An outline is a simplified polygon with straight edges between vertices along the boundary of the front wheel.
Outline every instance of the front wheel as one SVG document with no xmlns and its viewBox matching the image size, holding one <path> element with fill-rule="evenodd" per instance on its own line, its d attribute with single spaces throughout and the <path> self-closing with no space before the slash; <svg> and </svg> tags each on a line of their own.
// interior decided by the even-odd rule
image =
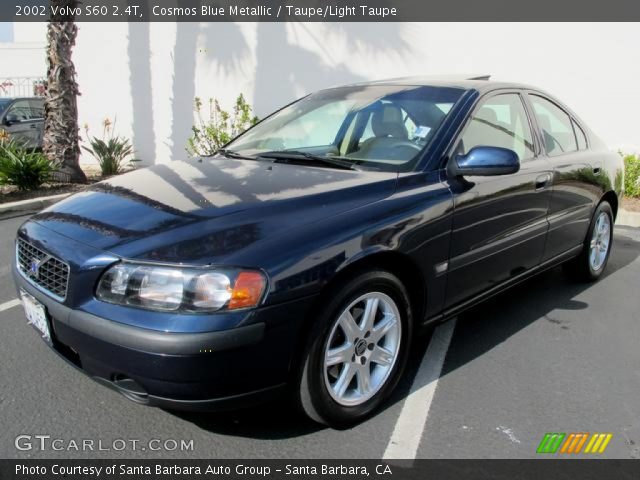
<svg viewBox="0 0 640 480">
<path fill-rule="evenodd" d="M 328 304 L 320 313 L 312 330 L 299 384 L 299 400 L 303 410 L 313 420 L 335 427 L 344 427 L 360 421 L 376 409 L 394 388 L 405 366 L 411 334 L 411 311 L 407 292 L 398 278 L 386 271 L 370 271 L 353 278 L 344 285 L 332 290 Z"/>
<path fill-rule="evenodd" d="M 583 249 L 580 255 L 566 264 L 566 268 L 569 274 L 579 281 L 596 281 L 603 273 L 607 264 L 613 243 L 613 215 L 611 207 L 608 202 L 604 201 L 599 204 L 594 213 L 589 230 L 585 239 Z"/>
</svg>

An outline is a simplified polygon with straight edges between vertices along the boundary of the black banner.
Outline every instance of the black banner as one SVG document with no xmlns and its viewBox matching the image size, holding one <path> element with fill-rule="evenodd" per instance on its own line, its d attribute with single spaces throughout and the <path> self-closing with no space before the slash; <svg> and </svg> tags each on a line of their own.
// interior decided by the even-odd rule
<svg viewBox="0 0 640 480">
<path fill-rule="evenodd" d="M 640 461 L 628 460 L 554 460 L 541 458 L 537 460 L 398 460 L 390 461 L 370 460 L 152 460 L 0 460 L 0 478 L 29 480 L 58 478 L 68 480 L 95 479 L 109 480 L 120 479 L 196 479 L 263 480 L 344 479 L 382 479 L 399 480 L 410 479 L 465 480 L 572 479 L 614 479 L 619 480 L 640 478 Z"/>
<path fill-rule="evenodd" d="M 0 21 L 33 22 L 73 20 L 81 22 L 257 22 L 299 21 L 318 22 L 394 22 L 417 21 L 640 21 L 640 2 L 629 0 L 563 0 L 537 0 L 533 3 L 528 0 L 457 0 L 437 1 L 415 0 L 79 0 L 1 0 L 0 5 Z"/>
</svg>

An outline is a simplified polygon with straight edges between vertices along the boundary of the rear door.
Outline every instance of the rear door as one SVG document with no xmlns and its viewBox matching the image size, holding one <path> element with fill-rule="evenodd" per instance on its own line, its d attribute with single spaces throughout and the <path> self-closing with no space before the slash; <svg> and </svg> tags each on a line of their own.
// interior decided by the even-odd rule
<svg viewBox="0 0 640 480">
<path fill-rule="evenodd" d="M 533 134 L 533 128 L 522 97 L 519 91 L 504 91 L 481 99 L 459 138 L 450 157 L 467 153 L 475 146 L 495 146 L 512 149 L 520 156 L 521 170 L 515 174 L 498 176 L 471 176 L 449 179 L 450 187 L 454 196 L 454 216 L 447 284 L 447 308 L 538 265 L 542 258 L 548 226 L 547 217 L 551 176 L 552 171 L 546 157 L 539 155 L 540 148 Z"/>
<path fill-rule="evenodd" d="M 582 244 L 590 223 L 597 187 L 592 184 L 593 177 L 598 174 L 601 167 L 587 152 L 587 139 L 582 129 L 567 111 L 549 98 L 537 92 L 529 92 L 526 96 L 531 107 L 545 153 L 553 169 L 553 185 L 550 197 L 549 212 L 549 230 L 543 261 L 551 259 Z"/>
</svg>

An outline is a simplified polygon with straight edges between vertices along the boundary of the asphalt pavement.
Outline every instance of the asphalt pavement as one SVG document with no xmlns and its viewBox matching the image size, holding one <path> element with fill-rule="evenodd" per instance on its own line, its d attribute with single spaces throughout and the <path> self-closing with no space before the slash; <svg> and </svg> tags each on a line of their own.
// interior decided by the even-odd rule
<svg viewBox="0 0 640 480">
<path fill-rule="evenodd" d="M 15 232 L 26 217 L 0 221 L 0 432 L 0 458 L 379 458 L 397 453 L 398 448 L 420 458 L 533 458 L 545 432 L 606 432 L 614 434 L 602 458 L 640 458 L 640 258 L 640 229 L 618 228 L 606 276 L 594 284 L 574 284 L 557 267 L 473 309 L 421 339 L 411 356 L 408 370 L 396 394 L 376 416 L 352 429 L 341 431 L 324 428 L 297 414 L 285 400 L 246 410 L 213 414 L 174 413 L 134 404 L 83 375 L 52 352 L 25 321 L 21 306 L 8 303 L 17 298 L 10 274 Z"/>
</svg>

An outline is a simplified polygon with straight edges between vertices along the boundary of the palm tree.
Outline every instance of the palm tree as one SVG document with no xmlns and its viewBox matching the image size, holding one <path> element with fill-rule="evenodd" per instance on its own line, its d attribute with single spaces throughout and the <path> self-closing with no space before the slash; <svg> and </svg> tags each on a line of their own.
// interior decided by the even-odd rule
<svg viewBox="0 0 640 480">
<path fill-rule="evenodd" d="M 45 106 L 45 122 L 43 144 L 44 153 L 50 160 L 58 165 L 59 172 L 70 181 L 84 183 L 87 179 L 79 164 L 80 155 L 77 98 L 79 91 L 75 78 L 76 74 L 72 58 L 72 51 L 78 31 L 73 16 L 59 16 L 53 16 L 48 24 L 47 37 L 47 84 Z M 79 3 L 75 0 L 51 0 L 51 6 L 72 7 Z"/>
</svg>

